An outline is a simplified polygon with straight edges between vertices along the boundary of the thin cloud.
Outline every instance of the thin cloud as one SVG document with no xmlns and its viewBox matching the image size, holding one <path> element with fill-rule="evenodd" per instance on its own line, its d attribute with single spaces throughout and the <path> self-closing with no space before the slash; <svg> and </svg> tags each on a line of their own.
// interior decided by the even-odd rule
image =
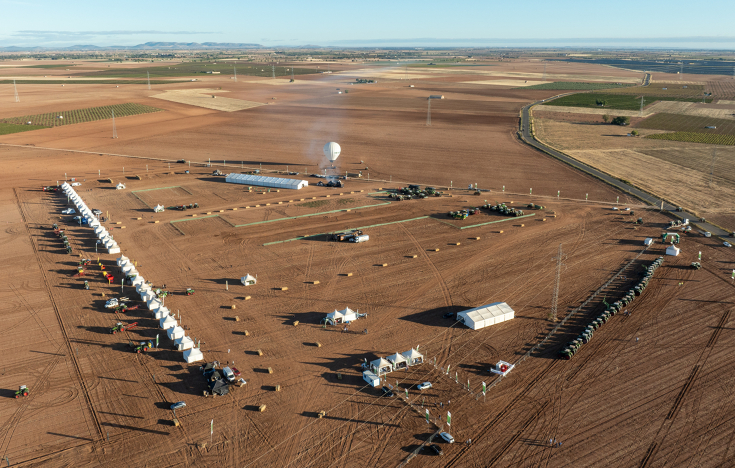
<svg viewBox="0 0 735 468">
<path fill-rule="evenodd" d="M 72 38 L 102 36 L 122 36 L 145 35 L 171 35 L 175 34 L 179 35 L 208 34 L 219 34 L 214 32 L 194 31 L 169 31 L 147 30 L 121 30 L 99 31 L 61 31 L 39 30 L 20 30 L 11 34 L 12 37 L 26 38 L 47 37 L 51 36 L 61 38 L 65 37 Z"/>
</svg>

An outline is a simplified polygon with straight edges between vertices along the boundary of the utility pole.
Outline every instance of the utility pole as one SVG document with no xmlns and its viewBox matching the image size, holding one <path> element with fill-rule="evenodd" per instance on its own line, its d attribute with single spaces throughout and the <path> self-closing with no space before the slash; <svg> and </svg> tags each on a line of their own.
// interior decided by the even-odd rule
<svg viewBox="0 0 735 468">
<path fill-rule="evenodd" d="M 13 81 L 15 97 L 15 101 L 16 103 L 19 102 L 19 96 L 17 90 L 15 78 Z"/>
<path fill-rule="evenodd" d="M 562 243 L 559 244 L 558 254 L 556 258 L 557 262 L 555 282 L 552 300 L 552 307 L 551 314 L 553 322 L 557 322 L 557 307 L 559 294 L 560 280 L 560 275 L 562 264 Z"/>
<path fill-rule="evenodd" d="M 150 80 L 150 76 L 148 70 L 147 72 L 147 79 L 148 85 L 147 83 L 148 89 L 149 90 L 151 90 Z"/>
<path fill-rule="evenodd" d="M 426 126 L 431 126 L 431 116 L 430 107 L 431 97 L 429 97 L 427 101 L 429 101 L 428 102 L 427 121 Z"/>
<path fill-rule="evenodd" d="M 112 110 L 112 121 L 113 133 L 112 138 L 114 139 L 118 138 L 116 127 L 114 114 L 114 110 Z"/>
</svg>

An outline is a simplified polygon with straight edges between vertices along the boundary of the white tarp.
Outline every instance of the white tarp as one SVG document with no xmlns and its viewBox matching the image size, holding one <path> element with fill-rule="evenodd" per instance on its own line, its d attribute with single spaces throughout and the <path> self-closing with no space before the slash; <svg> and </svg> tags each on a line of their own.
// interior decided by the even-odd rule
<svg viewBox="0 0 735 468">
<path fill-rule="evenodd" d="M 461 321 L 467 326 L 475 330 L 494 325 L 514 318 L 514 310 L 504 302 L 498 302 L 457 313 L 457 320 Z"/>
<path fill-rule="evenodd" d="M 192 339 L 190 337 L 186 336 L 182 336 L 182 337 L 175 339 L 174 343 L 177 349 L 181 351 L 189 349 L 194 347 L 194 343 Z"/>
<path fill-rule="evenodd" d="M 204 360 L 202 352 L 197 348 L 191 348 L 184 351 L 183 356 L 184 360 L 188 363 L 191 363 Z"/>
<path fill-rule="evenodd" d="M 160 319 L 160 328 L 166 330 L 177 326 L 177 322 L 173 317 L 169 315 L 164 318 Z"/>
<path fill-rule="evenodd" d="M 256 284 L 257 280 L 256 278 L 249 274 L 245 276 L 241 277 L 241 282 L 242 284 L 247 286 Z"/>
<path fill-rule="evenodd" d="M 300 189 L 308 186 L 308 181 L 286 178 L 244 174 L 233 173 L 226 175 L 226 182 L 247 185 L 276 188 L 281 189 Z"/>
<path fill-rule="evenodd" d="M 183 328 L 179 326 L 174 326 L 176 327 L 170 328 L 166 331 L 169 338 L 169 339 L 174 340 L 181 338 L 185 336 L 185 332 Z"/>
</svg>

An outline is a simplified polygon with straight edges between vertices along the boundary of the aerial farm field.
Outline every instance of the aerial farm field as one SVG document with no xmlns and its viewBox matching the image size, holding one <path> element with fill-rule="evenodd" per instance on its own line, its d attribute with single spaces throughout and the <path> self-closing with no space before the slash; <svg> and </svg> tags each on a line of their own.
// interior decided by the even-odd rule
<svg viewBox="0 0 735 468">
<path fill-rule="evenodd" d="M 623 296 L 666 247 L 659 241 L 671 218 L 590 177 L 522 145 L 516 138 L 519 108 L 555 92 L 441 80 L 445 75 L 471 81 L 478 72 L 542 75 L 543 63 L 514 61 L 468 70 L 445 67 L 425 79 L 387 79 L 376 84 L 354 85 L 350 70 L 275 86 L 272 77 L 243 82 L 216 75 L 194 82 L 159 85 L 27 85 L 18 104 L 0 118 L 132 103 L 165 110 L 116 119 L 118 138 L 113 139 L 111 121 L 100 120 L 0 136 L 0 224 L 0 283 L 3 371 L 0 377 L 0 454 L 12 466 L 234 466 L 261 467 L 468 466 L 722 466 L 735 456 L 732 398 L 732 304 L 735 292 L 728 275 L 735 259 L 717 238 L 704 238 L 696 228 L 681 237 L 681 255 L 666 258 L 643 293 L 599 330 L 570 361 L 558 359 L 558 352 L 610 304 Z M 216 398 L 204 398 L 203 362 L 186 363 L 132 287 L 120 285 L 119 255 L 130 258 L 145 279 L 172 292 L 164 302 L 209 361 L 236 367 L 248 383 Z M 98 252 L 93 231 L 60 212 L 70 206 L 65 196 L 41 189 L 73 178 L 82 200 L 109 218 L 103 223 L 123 251 L 114 255 Z M 386 375 L 394 397 L 365 385 L 360 363 L 413 349 L 424 355 L 425 363 Z M 220 88 L 232 99 L 264 104 L 231 112 L 154 98 L 165 91 Z M 508 302 L 516 318 L 478 331 L 442 316 L 493 302 Z M 214 172 L 263 171 L 265 175 L 308 179 L 306 189 L 277 191 L 228 183 Z M 639 78 L 639 74 L 599 66 L 551 64 L 547 73 L 566 76 Z M 400 201 L 389 194 L 407 184 L 434 185 L 444 196 Z M 516 218 L 485 208 L 463 220 L 451 219 L 447 212 L 501 202 L 525 212 Z M 327 313 L 348 307 L 366 315 L 347 327 L 320 324 Z M 366 243 L 329 242 L 327 233 L 358 228 L 371 237 Z M 352 175 L 343 188 L 318 187 L 312 174 L 326 172 Z M 333 169 L 324 159 L 321 147 L 328 141 L 339 141 L 343 150 Z M 105 299 L 124 296 L 140 307 L 117 313 L 104 307 Z M 562 265 L 556 323 L 550 317 L 559 249 Z M 501 359 L 517 366 L 503 378 L 487 371 Z M 159 347 L 143 353 L 134 352 L 128 342 L 155 341 L 159 335 Z M 443 93 L 446 99 L 432 101 L 431 125 L 427 126 L 426 95 Z M 62 226 L 73 250 L 70 256 L 51 225 Z M 121 333 L 109 333 L 117 322 L 138 325 Z M 441 430 L 452 432 L 454 445 L 433 437 Z M 432 438 L 444 455 L 433 455 L 426 446 Z M 239 283 L 246 273 L 258 277 L 254 286 Z M 14 399 L 20 384 L 29 386 L 30 395 Z M 702 252 L 702 270 L 689 268 Z M 94 260 L 77 275 L 81 258 Z M 187 403 L 174 414 L 169 408 L 179 400 Z M 646 250 L 642 242 L 649 236 L 657 241 Z M 196 203 L 199 207 L 180 211 L 174 207 Z"/>
</svg>

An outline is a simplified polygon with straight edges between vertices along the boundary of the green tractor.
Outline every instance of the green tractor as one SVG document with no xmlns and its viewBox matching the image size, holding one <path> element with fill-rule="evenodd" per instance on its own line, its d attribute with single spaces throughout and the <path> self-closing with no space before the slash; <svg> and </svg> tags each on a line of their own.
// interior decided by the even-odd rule
<svg viewBox="0 0 735 468">
<path fill-rule="evenodd" d="M 192 288 L 187 288 L 186 293 L 187 296 L 190 296 L 195 294 L 195 290 Z"/>
<path fill-rule="evenodd" d="M 697 270 L 701 269 L 701 263 L 699 262 L 692 262 L 691 264 L 691 268 Z"/>
<path fill-rule="evenodd" d="M 20 396 L 27 397 L 29 394 L 29 388 L 25 385 L 20 385 L 19 390 L 15 392 L 15 397 L 16 399 L 22 397 Z"/>
<path fill-rule="evenodd" d="M 89 284 L 87 280 L 85 280 L 84 283 L 84 288 L 85 290 L 89 290 Z"/>
<path fill-rule="evenodd" d="M 129 346 L 133 348 L 135 352 L 139 353 L 147 351 L 153 347 L 152 342 L 150 341 L 145 342 L 145 341 L 139 343 L 137 342 L 131 342 L 133 341 L 129 342 Z"/>
</svg>

